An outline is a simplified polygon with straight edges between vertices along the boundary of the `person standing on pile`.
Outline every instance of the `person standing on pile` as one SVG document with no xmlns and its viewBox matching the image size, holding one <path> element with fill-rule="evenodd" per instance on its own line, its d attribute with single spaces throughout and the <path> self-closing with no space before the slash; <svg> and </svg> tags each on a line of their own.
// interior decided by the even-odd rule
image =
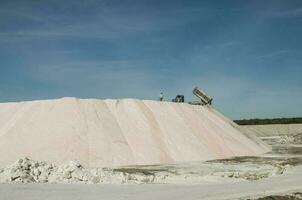
<svg viewBox="0 0 302 200">
<path fill-rule="evenodd" d="M 159 101 L 163 101 L 164 97 L 163 98 L 163 93 L 161 92 L 159 96 Z"/>
</svg>

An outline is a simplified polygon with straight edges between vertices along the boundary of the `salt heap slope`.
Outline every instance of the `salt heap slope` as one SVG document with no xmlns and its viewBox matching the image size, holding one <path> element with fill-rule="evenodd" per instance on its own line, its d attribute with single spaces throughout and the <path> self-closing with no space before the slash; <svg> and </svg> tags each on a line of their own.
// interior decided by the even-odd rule
<svg viewBox="0 0 302 200">
<path fill-rule="evenodd" d="M 13 162 L 17 159 L 25 156 L 36 160 L 40 160 L 56 164 L 62 164 L 71 160 L 78 161 L 86 167 L 133 165 L 144 165 L 190 161 L 198 161 L 225 158 L 235 156 L 250 156 L 267 152 L 269 148 L 260 141 L 246 137 L 227 119 L 212 108 L 178 103 L 131 99 L 111 100 L 64 98 L 62 99 L 0 104 L 0 167 Z"/>
</svg>

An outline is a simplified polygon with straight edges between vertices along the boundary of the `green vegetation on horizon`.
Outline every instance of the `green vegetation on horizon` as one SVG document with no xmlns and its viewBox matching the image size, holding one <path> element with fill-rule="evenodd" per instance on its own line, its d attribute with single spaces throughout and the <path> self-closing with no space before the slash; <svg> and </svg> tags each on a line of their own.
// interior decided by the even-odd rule
<svg viewBox="0 0 302 200">
<path fill-rule="evenodd" d="M 302 123 L 302 118 L 276 118 L 272 119 L 251 119 L 235 120 L 233 121 L 239 125 L 259 125 L 276 124 L 295 124 Z"/>
</svg>

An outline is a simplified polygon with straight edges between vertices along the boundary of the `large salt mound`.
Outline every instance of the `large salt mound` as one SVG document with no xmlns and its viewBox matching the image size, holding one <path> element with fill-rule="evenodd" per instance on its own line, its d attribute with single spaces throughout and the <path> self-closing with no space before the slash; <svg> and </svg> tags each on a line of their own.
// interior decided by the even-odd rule
<svg viewBox="0 0 302 200">
<path fill-rule="evenodd" d="M 118 100 L 107 100 L 64 98 L 62 99 L 0 104 L 0 166 L 6 165 L 22 157 L 26 156 L 36 160 L 41 160 L 56 164 L 61 164 L 74 159 L 87 167 L 130 165 L 144 165 L 190 161 L 198 161 L 225 158 L 235 156 L 250 156 L 267 152 L 269 148 L 259 140 L 250 138 L 241 133 L 232 122 L 210 107 L 195 106 L 183 103 L 162 102 L 147 100 L 126 99 Z"/>
</svg>

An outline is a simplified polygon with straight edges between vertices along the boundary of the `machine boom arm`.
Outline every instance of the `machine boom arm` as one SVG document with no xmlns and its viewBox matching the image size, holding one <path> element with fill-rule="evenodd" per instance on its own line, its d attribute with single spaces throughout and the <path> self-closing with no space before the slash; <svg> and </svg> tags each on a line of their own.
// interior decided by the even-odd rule
<svg viewBox="0 0 302 200">
<path fill-rule="evenodd" d="M 213 98 L 209 97 L 206 93 L 202 91 L 197 87 L 196 86 L 193 90 L 193 94 L 199 98 L 202 102 L 203 103 L 205 104 L 203 105 L 207 105 L 207 104 L 211 105 L 212 103 Z"/>
</svg>

